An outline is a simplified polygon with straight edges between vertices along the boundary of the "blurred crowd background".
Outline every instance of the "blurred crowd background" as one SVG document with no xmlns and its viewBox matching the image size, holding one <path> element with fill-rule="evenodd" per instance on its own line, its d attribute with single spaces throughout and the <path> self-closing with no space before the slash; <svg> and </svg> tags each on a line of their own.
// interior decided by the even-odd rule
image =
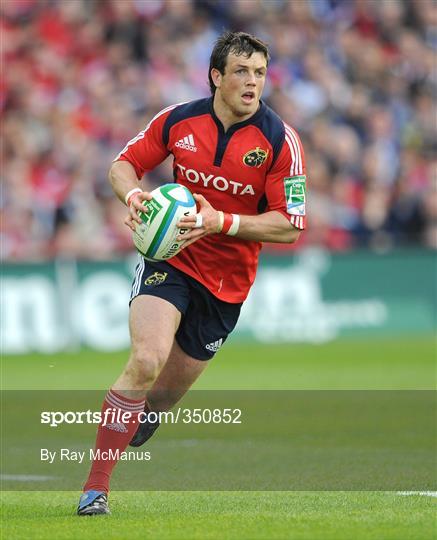
<svg viewBox="0 0 437 540">
<path fill-rule="evenodd" d="M 272 58 L 264 99 L 299 132 L 305 147 L 309 182 L 308 204 L 309 226 L 296 249 L 313 244 L 335 250 L 365 248 L 384 250 L 399 246 L 437 248 L 436 133 L 436 91 L 437 3 L 429 0 L 11 0 L 1 0 L 2 77 L 0 91 L 2 120 L 1 175 L 1 230 L 2 256 L 8 260 L 44 259 L 62 255 L 102 259 L 133 250 L 129 230 L 123 223 L 126 209 L 114 196 L 107 181 L 107 171 L 114 156 L 160 109 L 168 105 L 209 95 L 207 76 L 211 46 L 223 29 L 246 30 L 270 44 Z M 170 159 L 149 176 L 155 184 L 173 179 Z"/>
</svg>

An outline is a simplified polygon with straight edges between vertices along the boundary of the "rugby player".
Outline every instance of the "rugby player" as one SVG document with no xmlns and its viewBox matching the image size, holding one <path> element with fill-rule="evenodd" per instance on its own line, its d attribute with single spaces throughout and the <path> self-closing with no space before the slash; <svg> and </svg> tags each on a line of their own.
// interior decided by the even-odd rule
<svg viewBox="0 0 437 540">
<path fill-rule="evenodd" d="M 173 155 L 174 181 L 186 186 L 193 192 L 198 206 L 198 215 L 181 219 L 181 226 L 186 227 L 184 249 L 167 262 L 150 263 L 140 256 L 131 293 L 129 323 L 131 342 L 131 353 L 125 368 L 105 397 L 102 412 L 109 408 L 133 413 L 134 420 L 140 412 L 169 410 L 188 390 L 235 327 L 244 301 L 254 280 L 262 242 L 294 243 L 305 226 L 305 190 L 306 184 L 304 154 L 298 134 L 261 100 L 269 61 L 268 46 L 254 36 L 241 32 L 226 32 L 216 42 L 210 58 L 209 81 L 212 97 L 167 107 L 157 114 L 141 133 L 132 139 L 114 160 L 108 176 L 115 193 L 128 207 L 127 225 L 135 231 L 143 201 L 152 199 L 150 193 L 141 189 L 138 182 L 169 155 Z M 109 479 L 117 460 L 96 460 L 92 464 L 78 507 L 78 515 L 108 514 Z M 128 444 L 139 446 L 153 434 L 159 424 L 131 422 L 99 425 L 95 449 L 124 451 Z"/>
</svg>

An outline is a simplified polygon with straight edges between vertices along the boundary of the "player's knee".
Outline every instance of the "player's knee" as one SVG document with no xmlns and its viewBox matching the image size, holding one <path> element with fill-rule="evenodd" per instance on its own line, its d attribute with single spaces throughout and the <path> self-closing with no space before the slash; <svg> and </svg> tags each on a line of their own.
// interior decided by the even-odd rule
<svg viewBox="0 0 437 540">
<path fill-rule="evenodd" d="M 133 347 L 130 360 L 127 367 L 131 379 L 134 379 L 137 384 L 150 384 L 156 379 L 166 360 L 167 355 L 164 350 L 158 348 L 153 350 L 146 347 Z"/>
<path fill-rule="evenodd" d="M 159 368 L 158 363 L 151 361 L 145 361 L 134 357 L 130 361 L 126 367 L 125 373 L 134 387 L 150 386 L 155 380 L 159 373 Z"/>
</svg>

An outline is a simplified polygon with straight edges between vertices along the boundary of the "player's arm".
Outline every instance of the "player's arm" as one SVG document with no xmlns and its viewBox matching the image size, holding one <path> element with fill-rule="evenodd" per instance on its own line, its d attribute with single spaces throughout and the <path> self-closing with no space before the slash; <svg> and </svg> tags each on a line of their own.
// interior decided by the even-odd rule
<svg viewBox="0 0 437 540">
<path fill-rule="evenodd" d="M 220 233 L 228 234 L 244 240 L 263 242 L 280 243 L 294 243 L 299 237 L 300 231 L 292 225 L 289 220 L 277 211 L 269 211 L 263 214 L 255 216 L 228 214 L 214 209 L 211 205 L 202 195 L 194 194 L 194 197 L 199 206 L 198 214 L 202 216 L 200 225 L 199 219 L 194 216 L 182 218 L 180 224 L 188 227 L 192 230 L 184 234 L 183 238 L 186 240 L 184 248 L 200 238 L 209 234 Z"/>
<path fill-rule="evenodd" d="M 240 215 L 238 230 L 235 236 L 244 240 L 277 243 L 294 243 L 299 237 L 300 231 L 293 226 L 280 212 L 274 211 L 270 211 L 263 214 L 255 216 L 250 216 Z"/>
<path fill-rule="evenodd" d="M 138 213 L 139 210 L 145 211 L 143 204 L 144 199 L 149 201 L 152 197 L 149 191 L 145 191 L 141 188 L 139 183 L 145 172 L 152 170 L 168 156 L 169 152 L 164 144 L 162 134 L 163 126 L 166 119 L 173 107 L 163 110 L 155 116 L 142 132 L 132 139 L 113 161 L 108 177 L 112 187 L 118 198 L 128 206 L 129 211 L 124 223 L 134 231 L 136 227 L 136 222 L 141 223 Z"/>
<path fill-rule="evenodd" d="M 141 223 L 141 219 L 138 214 L 139 209 L 144 211 L 143 200 L 150 200 L 152 197 L 150 193 L 141 189 L 134 166 L 128 161 L 114 161 L 108 175 L 113 191 L 122 202 L 126 204 L 129 210 L 124 222 L 127 225 L 135 232 L 135 222 Z"/>
</svg>

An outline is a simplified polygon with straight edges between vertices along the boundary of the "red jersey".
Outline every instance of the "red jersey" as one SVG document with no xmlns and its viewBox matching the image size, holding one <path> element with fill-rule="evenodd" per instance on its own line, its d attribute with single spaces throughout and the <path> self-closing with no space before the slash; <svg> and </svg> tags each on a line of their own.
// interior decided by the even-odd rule
<svg viewBox="0 0 437 540">
<path fill-rule="evenodd" d="M 170 106 L 158 113 L 141 133 L 130 141 L 114 161 L 126 160 L 135 168 L 138 179 L 161 163 L 169 154 L 173 155 L 174 180 L 190 189 L 194 193 L 202 194 L 215 209 L 230 213 L 253 215 L 274 210 L 283 214 L 296 229 L 305 229 L 305 204 L 306 182 L 304 155 L 301 143 L 296 131 L 287 125 L 262 101 L 257 112 L 247 120 L 233 125 L 225 132 L 213 109 L 213 97 L 187 103 Z M 212 234 L 197 240 L 167 262 L 201 283 L 214 295 L 225 302 L 239 303 L 244 301 L 255 278 L 261 243 L 221 234 Z"/>
</svg>

